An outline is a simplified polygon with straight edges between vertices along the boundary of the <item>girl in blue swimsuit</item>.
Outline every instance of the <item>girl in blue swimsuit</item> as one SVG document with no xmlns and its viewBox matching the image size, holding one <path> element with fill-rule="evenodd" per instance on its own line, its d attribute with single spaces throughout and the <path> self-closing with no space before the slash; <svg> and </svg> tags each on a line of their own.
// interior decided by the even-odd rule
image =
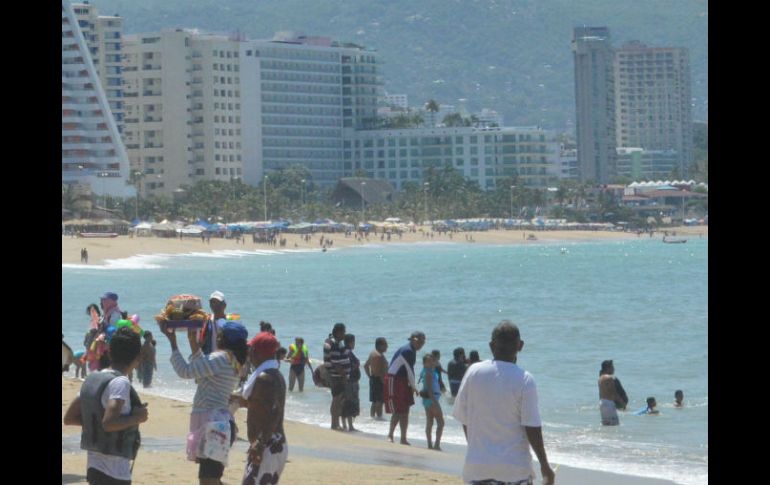
<svg viewBox="0 0 770 485">
<path fill-rule="evenodd" d="M 424 355 L 423 360 L 423 369 L 420 375 L 420 379 L 423 383 L 421 394 L 422 402 L 426 412 L 426 436 L 429 449 L 441 451 L 440 442 L 444 425 L 443 412 L 440 405 L 441 392 L 440 391 L 438 371 L 435 368 L 435 363 L 432 355 L 429 353 Z M 436 439 L 434 444 L 431 436 L 434 418 L 437 424 L 436 431 Z"/>
</svg>

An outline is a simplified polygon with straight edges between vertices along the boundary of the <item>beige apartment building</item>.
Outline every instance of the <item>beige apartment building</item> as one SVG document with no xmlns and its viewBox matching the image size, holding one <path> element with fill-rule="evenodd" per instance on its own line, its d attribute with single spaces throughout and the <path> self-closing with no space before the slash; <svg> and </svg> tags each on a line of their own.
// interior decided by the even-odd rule
<svg viewBox="0 0 770 485">
<path fill-rule="evenodd" d="M 680 177 L 685 177 L 692 160 L 692 136 L 691 86 L 689 57 L 687 49 L 671 47 L 648 47 L 640 42 L 632 41 L 616 50 L 614 62 L 615 92 L 616 146 L 621 147 L 640 147 L 649 151 L 677 151 Z"/>
<path fill-rule="evenodd" d="M 199 34 L 193 30 L 177 30 L 126 36 L 124 64 L 126 111 L 124 137 L 132 169 L 143 172 L 142 193 L 146 195 L 173 195 L 175 190 L 193 185 L 200 180 L 229 180 L 242 177 L 240 65 L 239 60 L 239 39 L 235 37 Z"/>
</svg>

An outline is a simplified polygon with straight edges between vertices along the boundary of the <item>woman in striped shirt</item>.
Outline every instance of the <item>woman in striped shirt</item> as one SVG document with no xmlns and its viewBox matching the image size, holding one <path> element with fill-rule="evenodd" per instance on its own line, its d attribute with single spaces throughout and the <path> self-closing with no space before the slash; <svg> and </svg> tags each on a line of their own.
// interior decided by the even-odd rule
<svg viewBox="0 0 770 485">
<path fill-rule="evenodd" d="M 199 463 L 199 485 L 220 485 L 229 449 L 235 439 L 236 428 L 234 419 L 228 408 L 230 396 L 238 384 L 241 369 L 247 359 L 247 346 L 246 341 L 248 333 L 245 327 L 239 323 L 228 321 L 220 327 L 217 336 L 217 351 L 205 356 L 199 347 L 195 330 L 188 330 L 188 339 L 192 354 L 188 363 L 177 347 L 176 336 L 173 330 L 167 331 L 163 323 L 160 330 L 169 340 L 172 350 L 171 363 L 178 376 L 185 379 L 196 379 L 197 388 L 194 397 L 187 443 L 187 459 Z M 222 440 L 221 436 L 229 433 L 229 440 Z"/>
</svg>

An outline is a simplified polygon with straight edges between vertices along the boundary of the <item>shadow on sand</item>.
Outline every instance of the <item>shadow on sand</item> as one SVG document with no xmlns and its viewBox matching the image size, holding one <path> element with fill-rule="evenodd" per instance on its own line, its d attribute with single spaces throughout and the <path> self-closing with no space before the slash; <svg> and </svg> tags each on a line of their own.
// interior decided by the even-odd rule
<svg viewBox="0 0 770 485">
<path fill-rule="evenodd" d="M 62 474 L 62 484 L 85 483 L 87 483 L 86 477 L 85 475 L 67 474 Z"/>
</svg>

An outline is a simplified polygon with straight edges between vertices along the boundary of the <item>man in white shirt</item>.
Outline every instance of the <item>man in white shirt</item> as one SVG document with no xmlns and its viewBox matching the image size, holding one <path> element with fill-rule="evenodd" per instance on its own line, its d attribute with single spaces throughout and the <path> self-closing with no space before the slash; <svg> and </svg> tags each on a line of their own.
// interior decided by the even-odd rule
<svg viewBox="0 0 770 485">
<path fill-rule="evenodd" d="M 217 337 L 221 330 L 222 325 L 227 321 L 225 312 L 227 304 L 223 293 L 219 291 L 214 291 L 210 296 L 209 301 L 209 305 L 212 312 L 209 319 L 200 330 L 198 335 L 199 345 L 204 354 L 208 355 L 218 350 L 217 343 Z"/>
<path fill-rule="evenodd" d="M 462 480 L 473 485 L 532 485 L 534 476 L 529 446 L 534 450 L 539 461 L 544 484 L 554 485 L 555 476 L 548 462 L 543 442 L 536 387 L 532 375 L 516 365 L 517 354 L 523 347 L 518 327 L 506 319 L 493 329 L 490 347 L 494 357 L 469 367 L 461 383 L 454 406 L 453 415 L 463 426 L 468 444 Z"/>
</svg>

